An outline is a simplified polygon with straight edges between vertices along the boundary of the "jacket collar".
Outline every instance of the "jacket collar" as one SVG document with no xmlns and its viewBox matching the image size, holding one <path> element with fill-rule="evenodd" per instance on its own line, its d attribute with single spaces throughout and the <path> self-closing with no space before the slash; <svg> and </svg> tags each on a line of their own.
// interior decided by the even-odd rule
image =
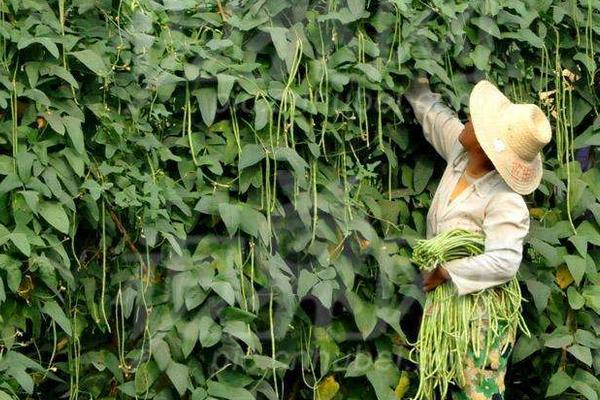
<svg viewBox="0 0 600 400">
<path fill-rule="evenodd" d="M 479 196 L 482 197 L 489 193 L 490 190 L 501 182 L 502 182 L 502 178 L 496 170 L 494 170 L 489 172 L 474 183 L 473 184 L 475 193 Z M 468 157 L 467 153 L 463 150 L 455 158 L 452 163 L 453 168 L 454 172 L 462 174 L 466 167 L 468 161 Z"/>
</svg>

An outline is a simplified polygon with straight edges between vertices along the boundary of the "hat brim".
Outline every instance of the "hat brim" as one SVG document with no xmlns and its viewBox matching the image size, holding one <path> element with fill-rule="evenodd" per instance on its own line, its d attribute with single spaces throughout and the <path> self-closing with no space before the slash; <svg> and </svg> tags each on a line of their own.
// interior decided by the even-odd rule
<svg viewBox="0 0 600 400">
<path fill-rule="evenodd" d="M 476 84 L 471 93 L 469 100 L 470 115 L 476 137 L 482 148 L 508 186 L 516 192 L 522 195 L 527 195 L 536 190 L 540 183 L 543 173 L 543 163 L 540 153 L 531 161 L 522 159 L 508 146 L 502 147 L 494 146 L 494 141 L 498 139 L 504 140 L 504 125 L 502 121 L 503 112 L 513 103 L 492 84 L 488 81 L 482 80 Z"/>
</svg>

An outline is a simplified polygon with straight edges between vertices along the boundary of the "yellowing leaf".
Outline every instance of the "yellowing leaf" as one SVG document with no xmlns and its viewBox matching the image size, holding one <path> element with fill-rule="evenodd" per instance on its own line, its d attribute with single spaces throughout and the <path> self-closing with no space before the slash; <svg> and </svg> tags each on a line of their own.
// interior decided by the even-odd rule
<svg viewBox="0 0 600 400">
<path fill-rule="evenodd" d="M 556 275 L 556 282 L 562 290 L 563 289 L 567 287 L 572 283 L 574 282 L 574 279 L 565 263 L 561 265 L 560 267 L 559 265 Z"/>
<path fill-rule="evenodd" d="M 403 371 L 401 376 L 395 389 L 395 392 L 396 398 L 400 399 L 404 398 L 404 396 L 408 390 L 410 386 L 410 380 L 406 371 Z"/>
<path fill-rule="evenodd" d="M 543 218 L 547 211 L 542 208 L 532 208 L 528 211 L 530 211 L 530 215 L 532 218 L 539 219 Z"/>
<path fill-rule="evenodd" d="M 357 240 L 362 251 L 370 247 L 370 241 L 365 239 L 363 239 L 359 236 L 357 234 Z"/>
<path fill-rule="evenodd" d="M 318 384 L 317 389 L 317 400 L 329 400 L 333 399 L 338 392 L 340 387 L 339 383 L 335 379 L 335 375 L 329 375 Z"/>
</svg>

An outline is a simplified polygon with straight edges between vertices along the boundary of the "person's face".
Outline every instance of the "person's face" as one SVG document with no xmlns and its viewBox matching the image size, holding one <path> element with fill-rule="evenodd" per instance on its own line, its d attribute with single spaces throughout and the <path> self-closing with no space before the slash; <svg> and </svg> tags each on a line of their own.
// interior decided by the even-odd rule
<svg viewBox="0 0 600 400">
<path fill-rule="evenodd" d="M 460 134 L 458 139 L 461 144 L 465 150 L 469 152 L 472 151 L 481 150 L 481 147 L 476 137 L 473 125 L 469 115 L 468 121 L 464 124 L 464 128 Z"/>
</svg>

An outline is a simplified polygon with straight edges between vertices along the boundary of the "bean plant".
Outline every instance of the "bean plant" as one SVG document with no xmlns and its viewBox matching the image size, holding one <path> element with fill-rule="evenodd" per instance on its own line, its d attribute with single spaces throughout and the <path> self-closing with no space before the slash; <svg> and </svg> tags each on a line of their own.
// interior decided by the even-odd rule
<svg viewBox="0 0 600 400">
<path fill-rule="evenodd" d="M 507 399 L 598 399 L 600 367 L 600 196 L 598 92 L 599 0 L 448 1 L 434 0 L 0 0 L 0 399 L 187 399 L 397 399 L 414 397 L 418 383 L 417 366 L 409 359 L 424 302 L 417 268 L 411 262 L 413 244 L 425 235 L 426 214 L 445 164 L 425 141 L 403 93 L 419 72 L 428 73 L 433 88 L 464 119 L 471 87 L 480 79 L 492 80 L 512 101 L 540 104 L 553 125 L 554 139 L 544 150 L 544 176 L 540 189 L 526 198 L 533 220 L 518 278 L 525 299 L 524 316 L 532 335 L 518 338 L 507 378 Z"/>
</svg>

